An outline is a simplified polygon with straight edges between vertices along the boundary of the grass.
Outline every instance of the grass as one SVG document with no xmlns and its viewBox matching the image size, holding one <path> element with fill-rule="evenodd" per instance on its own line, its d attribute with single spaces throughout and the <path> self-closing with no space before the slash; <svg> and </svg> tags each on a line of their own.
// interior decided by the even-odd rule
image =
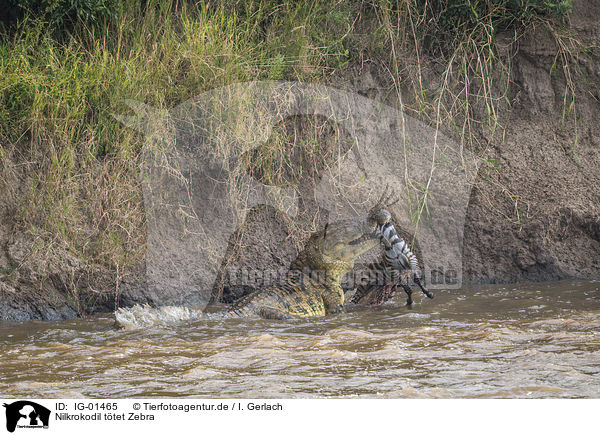
<svg viewBox="0 0 600 435">
<path fill-rule="evenodd" d="M 120 124 L 111 114 L 127 112 L 126 99 L 142 101 L 158 109 L 169 109 L 193 96 L 219 86 L 253 80 L 298 80 L 326 83 L 367 58 L 379 60 L 392 85 L 391 101 L 399 101 L 407 112 L 451 133 L 466 147 L 478 151 L 496 138 L 511 76 L 510 54 L 502 58 L 494 47 L 497 32 L 504 28 L 516 28 L 515 38 L 534 23 L 543 23 L 556 30 L 555 16 L 565 16 L 570 2 L 555 2 L 550 9 L 541 2 L 497 2 L 486 9 L 481 2 L 470 2 L 477 7 L 464 9 L 468 2 L 438 2 L 442 9 L 413 0 L 367 2 L 340 0 L 332 2 L 303 0 L 282 2 L 255 0 L 192 3 L 148 0 L 143 8 L 134 0 L 125 0 L 108 18 L 92 22 L 79 18 L 60 28 L 47 17 L 24 17 L 13 30 L 3 32 L 0 44 L 0 191 L 15 214 L 16 229 L 30 240 L 29 266 L 40 277 L 69 269 L 64 282 L 79 302 L 79 277 L 72 273 L 108 275 L 118 290 L 120 279 L 143 260 L 145 217 L 140 185 L 140 162 L 145 142 L 140 135 Z M 315 132 L 287 147 L 289 128 L 282 128 L 281 137 L 254 156 L 252 170 L 275 184 L 285 174 L 295 180 L 331 148 L 324 145 L 322 120 L 315 120 L 312 127 L 302 129 Z M 416 226 L 426 211 L 428 188 L 406 181 Z M 576 115 L 570 70 L 566 69 L 565 117 Z M 433 83 L 422 78 L 425 61 L 439 65 L 439 81 Z M 555 33 L 562 47 L 556 62 L 568 68 L 569 46 L 560 32 Z M 281 157 L 282 152 L 299 155 L 293 147 L 300 147 L 311 162 L 301 164 Z M 401 101 L 407 90 L 411 101 Z"/>
</svg>

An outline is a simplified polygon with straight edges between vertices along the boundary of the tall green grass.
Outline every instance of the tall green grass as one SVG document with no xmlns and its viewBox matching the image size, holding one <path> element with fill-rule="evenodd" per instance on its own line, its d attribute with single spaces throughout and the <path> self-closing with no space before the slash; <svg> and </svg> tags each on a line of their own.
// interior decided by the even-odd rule
<svg viewBox="0 0 600 435">
<path fill-rule="evenodd" d="M 0 44 L 0 188 L 6 201 L 16 213 L 18 230 L 35 242 L 29 260 L 41 276 L 50 272 L 57 252 L 66 252 L 79 260 L 82 268 L 126 271 L 129 266 L 140 262 L 143 254 L 144 218 L 139 172 L 142 138 L 120 124 L 111 114 L 126 112 L 125 99 L 142 101 L 157 108 L 168 109 L 204 91 L 234 82 L 262 79 L 288 79 L 317 80 L 328 74 L 347 58 L 341 43 L 351 24 L 347 14 L 330 18 L 331 3 L 247 1 L 236 6 L 202 4 L 191 9 L 184 5 L 175 10 L 171 2 L 151 0 L 142 8 L 137 1 L 129 0 L 121 5 L 116 19 L 91 25 L 82 20 L 61 33 L 53 24 L 32 16 L 24 18 L 13 33 L 5 33 Z M 348 11 L 344 2 L 332 6 Z"/>
</svg>

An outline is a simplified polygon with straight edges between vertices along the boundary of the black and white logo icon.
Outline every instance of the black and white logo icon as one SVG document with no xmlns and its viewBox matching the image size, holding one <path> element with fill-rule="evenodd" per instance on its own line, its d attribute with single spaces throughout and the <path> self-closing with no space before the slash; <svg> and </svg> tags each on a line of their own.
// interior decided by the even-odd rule
<svg viewBox="0 0 600 435">
<path fill-rule="evenodd" d="M 10 404 L 2 404 L 6 409 L 6 427 L 9 432 L 14 432 L 16 428 L 48 428 L 50 415 L 51 411 L 43 406 L 31 401 L 17 401 Z"/>
</svg>

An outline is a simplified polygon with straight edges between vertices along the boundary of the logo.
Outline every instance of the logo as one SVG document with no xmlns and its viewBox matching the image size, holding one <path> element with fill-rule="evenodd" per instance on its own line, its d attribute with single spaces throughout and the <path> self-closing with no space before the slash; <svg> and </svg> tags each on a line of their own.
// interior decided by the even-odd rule
<svg viewBox="0 0 600 435">
<path fill-rule="evenodd" d="M 51 411 L 43 406 L 31 401 L 17 401 L 10 404 L 2 404 L 6 409 L 6 427 L 9 432 L 14 432 L 16 428 L 48 428 Z"/>
</svg>

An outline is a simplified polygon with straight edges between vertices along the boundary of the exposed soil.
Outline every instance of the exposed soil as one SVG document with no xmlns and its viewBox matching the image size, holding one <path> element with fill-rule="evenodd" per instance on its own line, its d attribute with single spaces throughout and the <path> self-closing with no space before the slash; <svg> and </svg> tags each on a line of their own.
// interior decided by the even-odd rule
<svg viewBox="0 0 600 435">
<path fill-rule="evenodd" d="M 521 41 L 515 61 L 515 85 L 511 91 L 517 99 L 506 132 L 506 140 L 501 144 L 494 144 L 493 153 L 487 159 L 493 159 L 498 168 L 491 177 L 488 169 L 481 169 L 478 182 L 472 193 L 466 223 L 463 261 L 467 281 L 496 283 L 523 280 L 546 280 L 578 277 L 591 279 L 600 277 L 600 125 L 597 120 L 600 110 L 600 64 L 597 58 L 579 58 L 580 68 L 575 79 L 578 128 L 569 123 L 562 127 L 565 87 L 564 76 L 550 73 L 556 54 L 556 48 L 544 29 L 536 29 Z M 571 26 L 574 34 L 586 43 L 598 45 L 600 34 L 595 18 L 600 11 L 600 1 L 574 2 Z"/>
</svg>

